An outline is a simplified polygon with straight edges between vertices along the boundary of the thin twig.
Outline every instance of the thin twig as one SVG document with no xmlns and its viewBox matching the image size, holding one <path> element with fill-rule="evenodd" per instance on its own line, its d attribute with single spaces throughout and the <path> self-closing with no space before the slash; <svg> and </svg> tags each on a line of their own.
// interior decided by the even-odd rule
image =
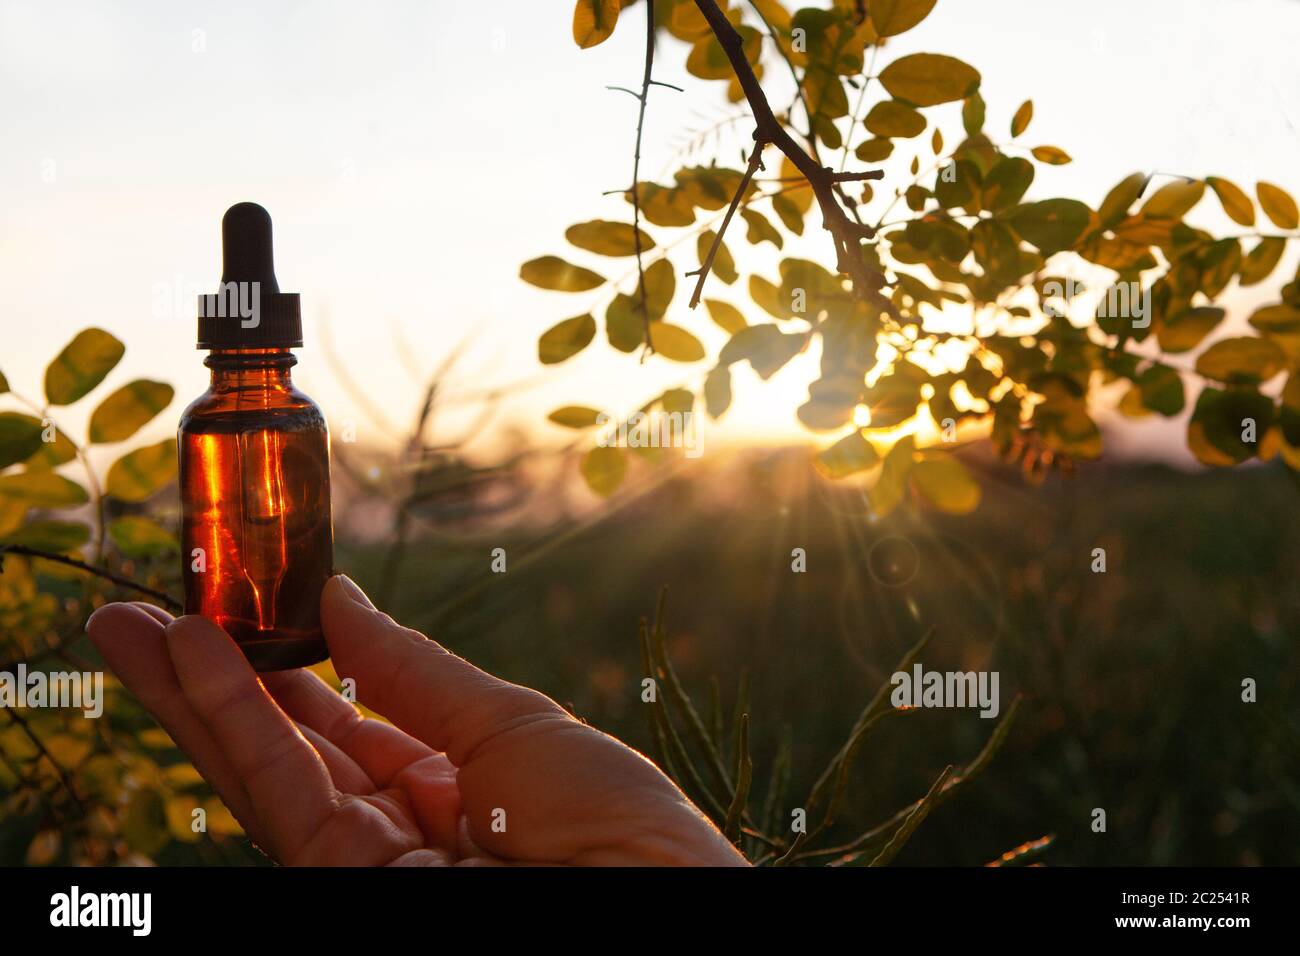
<svg viewBox="0 0 1300 956">
<path fill-rule="evenodd" d="M 50 753 L 44 744 L 27 723 L 13 708 L 6 711 L 11 719 L 22 731 L 43 756 L 47 759 L 54 769 L 60 781 L 80 810 L 84 815 L 86 808 L 75 789 L 67 771 Z"/>
<path fill-rule="evenodd" d="M 728 226 L 736 210 L 747 191 L 750 183 L 757 170 L 763 168 L 761 155 L 766 143 L 756 138 L 745 173 L 719 228 L 716 232 L 706 257 L 698 270 L 686 274 L 698 276 L 697 280 L 689 305 L 693 309 L 698 305 L 705 281 L 710 272 Z"/>
<path fill-rule="evenodd" d="M 652 76 L 656 31 L 654 0 L 646 0 L 647 24 L 643 79 L 641 92 L 638 97 L 639 107 L 631 191 L 634 217 L 633 235 L 638 274 L 638 297 L 643 320 L 645 347 L 642 357 L 655 353 L 651 337 L 650 318 L 644 268 L 642 258 L 642 248 L 640 227 L 641 211 L 639 197 L 639 168 L 645 116 Z"/>
<path fill-rule="evenodd" d="M 860 242 L 875 235 L 875 229 L 850 218 L 837 198 L 835 171 L 821 164 L 801 148 L 774 114 L 757 78 L 745 55 L 742 38 L 714 0 L 695 0 L 696 6 L 705 18 L 732 66 L 741 89 L 755 116 L 756 128 L 754 136 L 757 143 L 771 143 L 779 148 L 810 184 L 823 216 L 823 223 L 835 243 L 838 270 L 850 278 L 856 295 L 863 301 L 888 314 L 897 314 L 893 304 L 878 291 L 885 285 L 885 276 L 869 265 L 861 251 Z M 858 177 L 862 179 L 880 178 L 883 174 L 878 171 Z"/>
<path fill-rule="evenodd" d="M 161 602 L 170 610 L 179 612 L 184 609 L 182 603 L 168 594 L 107 570 L 58 553 L 50 552 L 21 545 L 0 545 L 0 566 L 4 554 L 13 554 L 39 558 L 66 565 L 97 576 L 123 587 L 151 597 Z"/>
</svg>

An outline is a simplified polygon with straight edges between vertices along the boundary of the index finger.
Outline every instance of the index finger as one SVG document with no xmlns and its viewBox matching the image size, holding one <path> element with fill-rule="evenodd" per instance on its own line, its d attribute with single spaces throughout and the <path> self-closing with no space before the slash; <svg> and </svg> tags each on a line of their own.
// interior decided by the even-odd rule
<svg viewBox="0 0 1300 956">
<path fill-rule="evenodd" d="M 274 703 L 238 647 L 221 627 L 198 615 L 178 618 L 167 627 L 167 645 L 183 692 L 239 776 L 280 860 L 294 857 L 335 810 L 337 794 L 326 766 L 288 716 Z"/>
<path fill-rule="evenodd" d="M 464 766 L 482 744 L 509 729 L 542 720 L 573 721 L 566 711 L 542 693 L 491 676 L 418 632 L 402 627 L 374 607 L 355 584 L 341 574 L 328 580 L 321 599 L 322 626 L 338 675 L 355 679 L 358 697 L 366 705 L 436 750 L 443 751 L 456 767 Z"/>
</svg>

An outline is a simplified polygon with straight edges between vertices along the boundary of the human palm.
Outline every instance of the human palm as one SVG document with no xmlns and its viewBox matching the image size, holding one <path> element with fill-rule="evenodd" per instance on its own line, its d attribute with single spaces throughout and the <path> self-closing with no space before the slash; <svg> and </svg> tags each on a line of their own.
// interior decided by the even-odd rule
<svg viewBox="0 0 1300 956">
<path fill-rule="evenodd" d="M 253 841 L 281 863 L 303 865 L 471 865 L 489 863 L 597 865 L 743 865 L 744 859 L 653 764 L 618 741 L 576 720 L 543 694 L 493 677 L 376 610 L 351 580 L 336 576 L 324 589 L 321 606 L 323 628 L 337 673 L 354 681 L 358 700 L 393 723 L 365 717 L 309 670 L 256 675 L 223 629 L 201 617 L 173 618 L 149 604 L 112 604 L 97 611 L 86 626 L 92 640 L 123 683 L 149 709 L 223 799 Z"/>
</svg>

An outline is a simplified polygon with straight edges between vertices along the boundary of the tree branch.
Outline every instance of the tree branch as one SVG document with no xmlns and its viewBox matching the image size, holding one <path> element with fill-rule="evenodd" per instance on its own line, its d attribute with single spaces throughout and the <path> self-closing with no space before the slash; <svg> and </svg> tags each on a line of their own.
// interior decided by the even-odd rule
<svg viewBox="0 0 1300 956">
<path fill-rule="evenodd" d="M 754 137 L 757 144 L 773 143 L 809 182 L 823 216 L 823 223 L 835 243 L 838 270 L 849 277 L 858 298 L 886 313 L 897 315 L 893 304 L 878 291 L 886 284 L 884 275 L 869 266 L 861 252 L 860 242 L 875 235 L 874 228 L 851 220 L 836 196 L 837 183 L 847 181 L 883 178 L 880 170 L 857 174 L 842 174 L 822 165 L 800 147 L 774 114 L 757 78 L 744 53 L 742 38 L 714 0 L 694 0 L 697 7 L 708 23 L 730 63 L 756 121 Z M 698 289 L 692 305 L 698 300 Z"/>
<path fill-rule="evenodd" d="M 161 602 L 170 610 L 177 612 L 183 611 L 183 605 L 169 594 L 138 583 L 131 579 L 62 554 L 46 551 L 21 545 L 0 545 L 0 569 L 2 569 L 3 557 L 6 553 L 39 558 L 66 565 L 107 580 L 117 585 L 151 597 Z"/>
</svg>

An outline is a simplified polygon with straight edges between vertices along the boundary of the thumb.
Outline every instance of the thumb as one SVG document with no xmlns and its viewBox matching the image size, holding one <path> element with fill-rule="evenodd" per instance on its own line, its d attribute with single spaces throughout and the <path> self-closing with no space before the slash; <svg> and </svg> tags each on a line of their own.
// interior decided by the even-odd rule
<svg viewBox="0 0 1300 956">
<path fill-rule="evenodd" d="M 436 750 L 445 752 L 454 765 L 463 767 L 479 746 L 504 731 L 539 720 L 573 720 L 562 707 L 539 692 L 504 681 L 476 667 L 416 631 L 400 626 L 389 616 L 377 610 L 358 586 L 343 574 L 328 580 L 321 597 L 322 627 L 338 677 L 354 680 L 359 701 Z"/>
</svg>

